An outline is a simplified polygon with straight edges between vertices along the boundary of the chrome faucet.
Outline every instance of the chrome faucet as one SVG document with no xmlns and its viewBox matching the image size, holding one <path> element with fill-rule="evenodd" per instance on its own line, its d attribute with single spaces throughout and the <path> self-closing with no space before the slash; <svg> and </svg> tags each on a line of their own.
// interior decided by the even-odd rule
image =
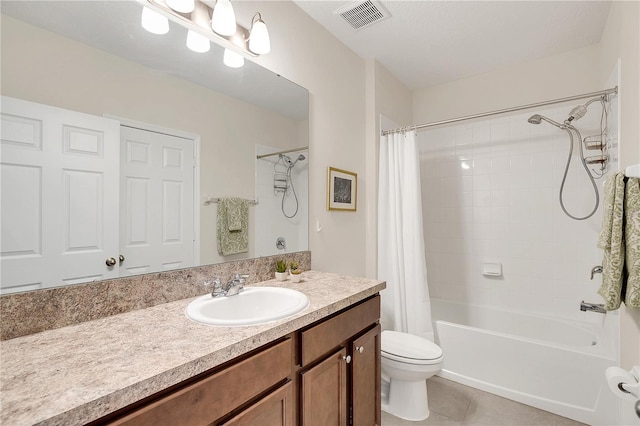
<svg viewBox="0 0 640 426">
<path fill-rule="evenodd" d="M 241 292 L 246 282 L 246 279 L 250 276 L 247 274 L 235 274 L 234 278 L 227 284 L 226 288 L 223 286 L 221 281 L 219 278 L 215 278 L 210 281 L 204 283 L 205 287 L 212 287 L 211 293 L 212 297 L 219 297 L 232 296 L 236 295 Z"/>
<path fill-rule="evenodd" d="M 606 310 L 604 308 L 604 304 L 601 304 L 587 303 L 583 301 L 580 304 L 580 310 L 585 312 L 589 311 L 606 314 Z"/>
<path fill-rule="evenodd" d="M 249 276 L 248 274 L 236 274 L 235 276 L 228 284 L 225 296 L 232 296 L 237 295 L 241 290 L 242 292 L 246 280 Z"/>
<path fill-rule="evenodd" d="M 603 267 L 599 265 L 594 267 L 591 270 L 591 280 L 593 280 L 596 273 L 600 273 L 601 275 L 603 272 Z"/>
</svg>

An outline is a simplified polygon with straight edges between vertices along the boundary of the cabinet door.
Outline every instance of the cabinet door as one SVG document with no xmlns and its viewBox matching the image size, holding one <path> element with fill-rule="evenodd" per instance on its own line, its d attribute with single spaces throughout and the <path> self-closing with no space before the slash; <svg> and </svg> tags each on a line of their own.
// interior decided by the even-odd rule
<svg viewBox="0 0 640 426">
<path fill-rule="evenodd" d="M 294 412 L 293 407 L 294 403 L 293 386 L 292 381 L 288 383 L 268 395 L 250 407 L 228 421 L 221 424 L 223 426 L 294 426 L 293 418 Z"/>
<path fill-rule="evenodd" d="M 346 425 L 348 420 L 347 405 L 347 354 L 345 348 L 331 355 L 319 364 L 301 374 L 301 412 L 302 426 L 323 426 Z"/>
<path fill-rule="evenodd" d="M 380 387 L 381 367 L 380 360 L 381 349 L 380 345 L 381 329 L 379 324 L 377 326 L 351 343 L 352 363 L 352 382 L 351 393 L 353 425 L 362 426 L 381 425 L 381 391 Z"/>
</svg>

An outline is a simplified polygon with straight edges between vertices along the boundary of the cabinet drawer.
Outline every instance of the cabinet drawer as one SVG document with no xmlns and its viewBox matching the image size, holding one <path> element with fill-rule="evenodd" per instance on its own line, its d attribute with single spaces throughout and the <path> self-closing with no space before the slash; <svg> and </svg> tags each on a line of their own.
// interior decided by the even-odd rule
<svg viewBox="0 0 640 426">
<path fill-rule="evenodd" d="M 274 391 L 241 413 L 220 425 L 221 426 L 294 426 L 294 391 L 293 382 L 288 382 L 283 386 Z"/>
<path fill-rule="evenodd" d="M 301 345 L 301 365 L 304 366 L 326 354 L 350 338 L 363 330 L 370 325 L 376 322 L 380 317 L 380 296 L 378 295 L 342 313 L 300 333 Z"/>
<path fill-rule="evenodd" d="M 291 339 L 287 339 L 242 361 L 156 401 L 112 423 L 118 425 L 196 425 L 209 424 L 290 376 L 292 369 L 291 364 L 292 344 Z"/>
</svg>

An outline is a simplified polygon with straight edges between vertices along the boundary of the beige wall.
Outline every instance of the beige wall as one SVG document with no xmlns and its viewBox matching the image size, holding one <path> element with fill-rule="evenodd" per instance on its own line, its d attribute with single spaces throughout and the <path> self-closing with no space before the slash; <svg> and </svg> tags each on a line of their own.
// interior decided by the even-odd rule
<svg viewBox="0 0 640 426">
<path fill-rule="evenodd" d="M 613 3 L 600 44 L 600 80 L 606 80 L 619 58 L 620 62 L 620 163 L 621 167 L 640 163 L 640 2 L 622 2 L 618 1 Z M 629 369 L 634 365 L 640 365 L 640 309 L 627 309 L 624 305 L 621 309 L 621 363 L 623 367 Z"/>
<path fill-rule="evenodd" d="M 484 74 L 413 92 L 413 121 L 418 124 L 459 117 L 570 96 L 599 90 L 603 88 L 598 72 L 599 52 L 598 46 L 591 46 L 530 62 L 515 65 Z"/>
<path fill-rule="evenodd" d="M 299 129 L 306 129 L 306 122 L 300 123 L 275 113 L 204 88 L 181 79 L 162 74 L 105 52 L 40 29 L 3 15 L 1 29 L 2 55 L 1 94 L 94 115 L 108 114 L 201 136 L 201 194 L 211 197 L 236 196 L 253 199 L 255 195 L 255 142 L 276 147 L 291 147 L 291 141 L 299 141 L 294 146 L 305 146 L 308 142 Z M 201 263 L 208 264 L 253 256 L 253 247 L 248 254 L 224 257 L 218 255 L 215 239 L 215 205 L 200 207 Z"/>
</svg>

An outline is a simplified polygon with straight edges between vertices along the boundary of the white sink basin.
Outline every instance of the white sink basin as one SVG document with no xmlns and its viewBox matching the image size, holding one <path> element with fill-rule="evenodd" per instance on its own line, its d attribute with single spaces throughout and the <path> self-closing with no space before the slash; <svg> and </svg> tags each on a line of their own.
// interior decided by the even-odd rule
<svg viewBox="0 0 640 426">
<path fill-rule="evenodd" d="M 277 287 L 247 287 L 237 295 L 226 297 L 219 297 L 215 298 L 208 294 L 192 301 L 187 307 L 185 313 L 188 318 L 201 323 L 215 325 L 230 326 L 254 325 L 286 318 L 304 310 L 308 305 L 308 297 L 299 291 Z"/>
</svg>

